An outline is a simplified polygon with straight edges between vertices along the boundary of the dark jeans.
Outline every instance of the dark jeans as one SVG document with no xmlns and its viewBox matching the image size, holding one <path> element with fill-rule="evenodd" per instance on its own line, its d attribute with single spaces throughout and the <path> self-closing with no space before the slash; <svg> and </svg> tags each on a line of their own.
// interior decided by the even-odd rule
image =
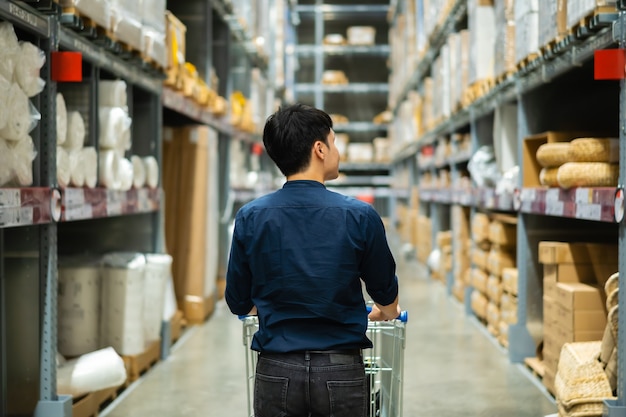
<svg viewBox="0 0 626 417">
<path fill-rule="evenodd" d="M 367 417 L 367 409 L 369 393 L 361 352 L 329 353 L 312 352 L 273 354 L 261 353 L 257 364 L 254 393 L 254 407 L 255 417 Z"/>
</svg>

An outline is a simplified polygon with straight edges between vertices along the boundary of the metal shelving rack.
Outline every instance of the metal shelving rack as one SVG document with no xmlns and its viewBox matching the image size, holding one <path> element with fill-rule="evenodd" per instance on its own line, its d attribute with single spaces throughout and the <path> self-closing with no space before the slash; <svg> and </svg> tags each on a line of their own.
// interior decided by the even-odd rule
<svg viewBox="0 0 626 417">
<path fill-rule="evenodd" d="M 493 113 L 501 106 L 512 103 L 517 105 L 518 138 L 517 143 L 518 164 L 522 167 L 521 159 L 523 138 L 531 134 L 552 129 L 575 130 L 591 126 L 610 126 L 610 131 L 620 138 L 620 153 L 626 155 L 626 82 L 622 80 L 618 89 L 617 83 L 593 82 L 593 58 L 595 50 L 626 46 L 626 2 L 620 1 L 619 13 L 596 15 L 587 27 L 583 27 L 560 42 L 557 47 L 514 74 L 509 76 L 468 107 L 458 111 L 430 131 L 401 148 L 393 157 L 394 171 L 409 174 L 409 189 L 418 186 L 420 171 L 436 168 L 432 166 L 420 167 L 415 156 L 424 146 L 432 144 L 440 137 L 469 130 L 472 140 L 472 150 L 476 151 L 479 145 L 492 140 L 484 131 L 493 121 Z M 509 357 L 512 362 L 523 362 L 524 358 L 535 356 L 537 327 L 541 325 L 542 314 L 541 283 L 542 277 L 536 255 L 538 241 L 571 237 L 594 236 L 598 239 L 609 238 L 619 242 L 619 271 L 626 271 L 626 232 L 623 220 L 615 221 L 615 188 L 570 190 L 523 188 L 521 172 L 518 188 L 513 195 L 495 195 L 494 190 L 477 188 L 467 191 L 447 189 L 420 189 L 420 200 L 432 205 L 448 207 L 453 203 L 477 209 L 510 212 L 518 217 L 517 261 L 519 273 L 518 304 L 518 323 L 509 328 Z M 397 113 L 399 104 L 411 90 L 418 88 L 427 75 L 445 40 L 463 20 L 467 12 L 467 0 L 456 0 L 445 20 L 430 38 L 430 48 L 405 86 L 393 111 Z M 626 357 L 619 356 L 617 401 L 605 401 L 604 416 L 617 417 L 626 415 Z M 626 300 L 620 300 L 618 347 L 626 346 Z M 621 157 L 619 188 L 626 184 L 626 165 Z M 568 117 L 549 110 L 560 104 L 571 111 Z M 472 315 L 467 295 L 464 308 Z M 626 278 L 621 273 L 620 286 L 625 286 Z M 396 11 L 401 0 L 392 3 Z M 577 86 L 571 91 L 563 86 Z M 552 116 L 552 120 L 546 120 L 545 114 Z M 598 115 L 602 110 L 609 115 Z"/>
</svg>

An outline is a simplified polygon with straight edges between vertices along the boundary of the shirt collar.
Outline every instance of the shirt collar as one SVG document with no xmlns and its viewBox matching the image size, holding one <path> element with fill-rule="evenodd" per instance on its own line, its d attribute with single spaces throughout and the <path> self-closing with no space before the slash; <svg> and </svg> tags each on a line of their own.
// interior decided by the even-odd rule
<svg viewBox="0 0 626 417">
<path fill-rule="evenodd" d="M 283 188 L 305 188 L 309 187 L 314 188 L 326 188 L 325 185 L 317 181 L 313 180 L 291 180 L 284 183 Z"/>
</svg>

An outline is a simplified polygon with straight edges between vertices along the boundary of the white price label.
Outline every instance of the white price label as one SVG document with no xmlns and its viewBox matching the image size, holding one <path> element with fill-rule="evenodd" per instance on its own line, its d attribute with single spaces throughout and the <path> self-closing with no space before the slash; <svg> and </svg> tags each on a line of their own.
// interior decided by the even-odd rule
<svg viewBox="0 0 626 417">
<path fill-rule="evenodd" d="M 546 195 L 545 200 L 546 198 L 546 204 L 554 203 L 560 201 L 560 191 L 562 191 L 558 188 L 551 188 L 546 191 Z"/>
<path fill-rule="evenodd" d="M 121 215 L 122 213 L 122 203 L 119 201 L 113 201 L 111 202 L 107 202 L 107 216 L 112 216 Z"/>
<path fill-rule="evenodd" d="M 89 219 L 93 217 L 93 210 L 91 205 L 86 204 L 78 206 L 67 207 L 65 211 L 65 220 L 68 221 L 76 220 Z"/>
<path fill-rule="evenodd" d="M 564 203 L 560 201 L 555 201 L 551 202 L 546 202 L 546 208 L 545 213 L 546 215 L 559 216 L 563 216 L 564 210 Z"/>
<path fill-rule="evenodd" d="M 0 207 L 21 207 L 21 195 L 19 189 L 0 189 Z"/>
<path fill-rule="evenodd" d="M 602 210 L 602 206 L 599 204 L 576 204 L 576 218 L 592 220 L 601 220 Z"/>
<path fill-rule="evenodd" d="M 63 193 L 63 202 L 65 206 L 79 206 L 85 204 L 85 194 L 83 189 L 75 188 L 66 188 Z"/>
<path fill-rule="evenodd" d="M 593 189 L 589 188 L 577 188 L 575 191 L 575 203 L 578 204 L 587 204 L 592 203 L 593 193 Z"/>
<path fill-rule="evenodd" d="M 33 224 L 33 207 L 13 207 L 0 210 L 0 227 L 4 227 L 24 225 L 29 225 Z"/>
</svg>

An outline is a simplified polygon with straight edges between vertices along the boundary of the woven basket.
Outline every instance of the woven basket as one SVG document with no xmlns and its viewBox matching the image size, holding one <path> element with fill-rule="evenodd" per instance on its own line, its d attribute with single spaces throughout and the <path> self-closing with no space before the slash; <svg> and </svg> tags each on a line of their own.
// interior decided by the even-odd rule
<svg viewBox="0 0 626 417">
<path fill-rule="evenodd" d="M 614 290 L 618 289 L 619 285 L 619 273 L 617 272 L 612 275 L 609 278 L 606 282 L 604 287 L 606 296 L 608 297 Z M 610 310 L 610 309 L 607 304 L 607 309 Z"/>
<path fill-rule="evenodd" d="M 571 149 L 571 142 L 555 142 L 553 143 L 546 143 L 540 146 L 539 147 L 536 152 L 536 158 L 538 163 L 545 168 L 558 167 L 567 162 L 571 161 L 570 157 Z"/>
<path fill-rule="evenodd" d="M 557 177 L 558 173 L 558 168 L 543 168 L 540 172 L 539 179 L 541 185 L 551 187 L 558 187 L 559 185 Z"/>
<path fill-rule="evenodd" d="M 612 164 L 596 162 L 568 162 L 558 168 L 557 178 L 559 186 L 563 188 L 582 187 L 612 187 L 617 185 L 619 174 L 619 164 Z"/>
<path fill-rule="evenodd" d="M 558 364 L 558 368 L 555 380 L 555 384 L 557 404 L 564 411 L 566 416 L 602 416 L 602 403 L 604 399 L 613 398 L 610 383 L 598 358 L 601 347 L 601 341 L 593 342 L 585 342 L 567 343 L 563 345 Z"/>
<path fill-rule="evenodd" d="M 619 139 L 613 138 L 580 138 L 572 140 L 571 145 L 569 159 L 573 162 L 600 162 L 615 163 L 619 162 Z"/>
</svg>

